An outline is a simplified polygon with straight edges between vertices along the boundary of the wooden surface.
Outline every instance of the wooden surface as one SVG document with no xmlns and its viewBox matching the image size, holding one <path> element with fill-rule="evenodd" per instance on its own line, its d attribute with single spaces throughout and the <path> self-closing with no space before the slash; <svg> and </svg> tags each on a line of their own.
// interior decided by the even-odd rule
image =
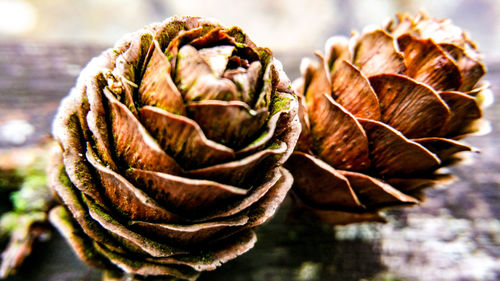
<svg viewBox="0 0 500 281">
<path fill-rule="evenodd" d="M 365 224 L 334 228 L 305 222 L 287 223 L 286 217 L 290 202 L 285 203 L 270 223 L 258 229 L 258 243 L 252 251 L 222 266 L 219 270 L 202 274 L 201 281 L 218 280 L 248 281 L 252 280 L 267 281 L 295 280 L 300 281 L 323 280 L 462 280 L 500 280 L 500 170 L 500 102 L 485 109 L 485 118 L 491 121 L 492 132 L 486 136 L 468 138 L 466 142 L 482 150 L 482 154 L 474 155 L 471 163 L 464 163 L 451 169 L 459 179 L 451 185 L 427 190 L 427 200 L 417 207 L 388 211 L 389 224 Z M 0 149 L 31 144 L 50 132 L 50 124 L 60 99 L 65 96 L 74 83 L 77 74 L 90 58 L 100 53 L 105 48 L 97 46 L 71 45 L 57 45 L 19 42 L 15 43 L 0 43 Z M 18 275 L 6 280 L 100 280 L 100 273 L 79 262 L 59 234 L 54 233 L 51 241 L 37 244 L 33 254 L 26 262 Z M 23 130 L 11 124 L 21 121 L 35 129 L 26 131 L 26 141 L 14 141 L 1 132 L 8 126 Z M 486 79 L 490 81 L 496 97 L 500 100 L 500 64 L 488 62 L 489 72 Z M 290 78 L 297 78 L 300 55 L 277 54 L 285 66 Z"/>
</svg>

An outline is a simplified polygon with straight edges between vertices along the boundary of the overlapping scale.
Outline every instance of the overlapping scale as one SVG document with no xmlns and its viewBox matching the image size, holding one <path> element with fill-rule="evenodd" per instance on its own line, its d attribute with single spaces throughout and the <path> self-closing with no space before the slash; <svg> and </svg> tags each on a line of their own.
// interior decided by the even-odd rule
<svg viewBox="0 0 500 281">
<path fill-rule="evenodd" d="M 209 138 L 232 147 L 237 148 L 241 147 L 245 145 L 245 141 L 252 140 L 257 132 L 261 129 L 267 120 L 270 113 L 266 108 L 262 108 L 256 111 L 250 108 L 246 103 L 239 101 L 217 101 L 206 101 L 194 102 L 189 104 L 187 110 L 192 119 L 196 121 Z M 210 115 L 213 118 L 205 118 Z"/>
<path fill-rule="evenodd" d="M 382 30 L 376 30 L 374 31 L 360 35 L 354 48 L 352 58 L 352 63 L 360 68 L 363 73 L 368 76 L 384 73 L 394 73 L 398 74 L 406 72 L 407 65 L 405 64 L 404 57 L 395 47 L 395 43 L 391 35 Z"/>
<path fill-rule="evenodd" d="M 252 247 L 256 239 L 252 229 L 272 216 L 292 185 L 292 176 L 281 166 L 292 152 L 299 135 L 300 125 L 297 115 L 298 104 L 280 64 L 267 49 L 258 47 L 238 28 L 227 29 L 216 23 L 201 18 L 175 17 L 124 37 L 116 46 L 90 62 L 79 77 L 76 87 L 62 103 L 54 122 L 54 136 L 61 146 L 54 151 L 50 175 L 51 186 L 64 204 L 51 211 L 51 219 L 68 240 L 77 254 L 89 264 L 131 275 L 163 275 L 190 280 L 196 279 L 200 271 L 214 269 L 222 263 L 243 253 Z"/>
<path fill-rule="evenodd" d="M 157 41 L 153 41 L 152 47 L 150 49 L 149 60 L 142 78 L 138 94 L 142 105 L 150 105 L 165 110 L 174 114 L 185 115 L 185 108 L 182 96 L 170 76 L 172 67 L 168 59 L 161 50 Z"/>
<path fill-rule="evenodd" d="M 430 39 L 418 39 L 408 34 L 404 34 L 397 38 L 399 49 L 404 53 L 405 63 L 408 67 L 406 75 L 416 80 L 426 84 L 438 91 L 454 89 L 458 89 L 462 83 L 462 79 L 460 71 L 455 62 L 437 45 Z"/>
<path fill-rule="evenodd" d="M 421 189 L 434 184 L 442 184 L 450 180 L 450 175 L 436 173 L 438 168 L 459 162 L 458 152 L 477 150 L 456 141 L 467 135 L 482 130 L 480 100 L 487 87 L 479 79 L 486 73 L 475 45 L 463 30 L 453 25 L 447 20 L 436 20 L 421 13 L 414 18 L 408 15 L 398 15 L 397 19 L 378 29 L 370 28 L 360 34 L 354 32 L 351 38 L 333 37 L 326 42 L 326 58 L 317 52 L 318 63 L 305 58 L 301 65 L 302 77 L 293 84 L 299 95 L 299 114 L 303 129 L 296 150 L 286 165 L 295 177 L 293 192 L 297 208 L 330 224 L 340 224 L 363 221 L 380 221 L 379 210 L 389 206 L 415 204 L 419 202 Z"/>
<path fill-rule="evenodd" d="M 436 92 L 426 85 L 419 83 L 412 79 L 405 76 L 390 74 L 383 74 L 370 77 L 370 83 L 378 97 L 380 103 L 381 115 L 381 121 L 396 129 L 409 138 L 413 138 L 438 134 L 449 118 L 450 111 L 447 105 Z"/>
<path fill-rule="evenodd" d="M 235 158 L 235 154 L 234 150 L 224 145 L 208 139 L 203 132 L 198 123 L 191 119 L 181 115 L 177 115 L 159 108 L 150 106 L 143 106 L 140 111 L 141 120 L 144 125 L 153 136 L 162 148 L 165 151 L 180 162 L 182 162 L 184 167 L 190 169 L 198 167 L 231 160 Z"/>
<path fill-rule="evenodd" d="M 339 104 L 345 108 L 352 114 L 357 117 L 373 119 L 374 120 L 380 120 L 381 115 L 378 97 L 370 86 L 369 81 L 358 68 L 343 59 L 333 71 L 331 76 L 332 86 L 332 96 Z"/>
</svg>

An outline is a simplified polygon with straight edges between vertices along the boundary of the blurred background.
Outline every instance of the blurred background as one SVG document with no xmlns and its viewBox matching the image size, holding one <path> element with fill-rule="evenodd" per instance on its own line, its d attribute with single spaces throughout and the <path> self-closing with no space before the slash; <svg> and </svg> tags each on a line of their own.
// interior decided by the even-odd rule
<svg viewBox="0 0 500 281">
<path fill-rule="evenodd" d="M 328 37 L 334 35 L 348 35 L 352 29 L 358 29 L 371 24 L 380 24 L 400 10 L 412 13 L 422 10 L 435 17 L 444 17 L 451 18 L 455 24 L 468 30 L 479 44 L 486 56 L 498 58 L 500 54 L 500 1 L 496 0 L 305 0 L 254 0 L 250 1 L 232 0 L 205 1 L 201 0 L 111 0 L 104 1 L 94 0 L 0 0 L 0 38 L 2 42 L 16 40 L 31 40 L 47 42 L 58 42 L 93 43 L 109 46 L 125 33 L 137 30 L 144 25 L 157 21 L 161 21 L 172 15 L 193 15 L 218 18 L 224 25 L 237 25 L 243 28 L 258 45 L 267 46 L 278 52 L 308 52 L 317 49 L 323 49 L 323 44 Z"/>
<path fill-rule="evenodd" d="M 484 54 L 494 97 L 500 100 L 500 0 L 492 0 L 222 0 L 214 1 L 200 0 L 0 0 L 0 150 L 32 144 L 50 132 L 50 124 L 60 99 L 67 94 L 79 72 L 89 60 L 127 33 L 174 15 L 192 15 L 216 18 L 226 26 L 239 25 L 257 45 L 270 47 L 282 62 L 292 81 L 299 76 L 300 58 L 312 55 L 315 50 L 323 50 L 323 43 L 332 35 L 349 35 L 352 30 L 360 30 L 367 25 L 380 25 L 397 12 L 415 13 L 421 9 L 433 17 L 449 18 L 457 25 L 467 30 Z M 253 251 L 227 264 L 219 270 L 202 275 L 201 280 L 273 281 L 353 280 L 395 281 L 500 280 L 500 146 L 500 107 L 498 102 L 485 111 L 485 118 L 491 121 L 492 132 L 488 136 L 467 138 L 468 143 L 482 150 L 471 162 L 452 168 L 458 179 L 453 185 L 432 188 L 426 192 L 428 198 L 421 206 L 387 212 L 389 224 L 365 224 L 331 228 L 317 225 L 298 224 L 291 226 L 285 223 L 286 204 L 271 223 L 259 229 L 259 241 Z M 100 274 L 79 262 L 55 232 L 50 242 L 38 245 L 18 275 L 7 280 L 100 280 Z"/>
</svg>

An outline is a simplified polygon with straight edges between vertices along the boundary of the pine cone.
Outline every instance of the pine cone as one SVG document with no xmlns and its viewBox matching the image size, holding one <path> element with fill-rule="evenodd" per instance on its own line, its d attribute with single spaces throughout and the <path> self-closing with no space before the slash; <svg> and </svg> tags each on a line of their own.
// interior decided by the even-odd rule
<svg viewBox="0 0 500 281">
<path fill-rule="evenodd" d="M 295 151 L 287 163 L 287 168 L 294 174 L 295 183 L 292 189 L 300 210 L 310 213 L 331 224 L 340 224 L 362 221 L 384 221 L 378 212 L 382 208 L 397 205 L 416 204 L 419 190 L 440 180 L 435 170 L 457 160 L 457 152 L 473 150 L 468 146 L 456 141 L 480 129 L 481 110 L 479 104 L 481 92 L 487 88 L 487 84 L 478 82 L 485 72 L 475 45 L 460 28 L 453 25 L 447 20 L 436 20 L 421 14 L 414 19 L 407 15 L 400 15 L 382 28 L 371 29 L 360 34 L 353 34 L 352 38 L 334 37 L 327 41 L 325 58 L 317 52 L 319 63 L 305 59 L 301 64 L 302 78 L 293 83 L 299 94 L 300 107 L 299 112 L 303 128 Z"/>
<path fill-rule="evenodd" d="M 210 270 L 250 249 L 257 240 L 252 228 L 263 223 L 273 214 L 293 183 L 291 175 L 281 166 L 292 152 L 299 134 L 298 103 L 280 64 L 268 49 L 258 47 L 237 27 L 227 29 L 212 21 L 191 17 L 175 17 L 159 24 L 154 24 L 126 37 L 113 48 L 93 59 L 81 73 L 76 86 L 60 105 L 53 127 L 53 133 L 61 148 L 55 153 L 50 175 L 51 186 L 64 205 L 51 210 L 50 219 L 67 239 L 80 258 L 92 265 L 112 270 L 118 268 L 127 274 L 141 276 L 171 276 L 182 279 L 195 280 L 201 271 Z"/>
</svg>

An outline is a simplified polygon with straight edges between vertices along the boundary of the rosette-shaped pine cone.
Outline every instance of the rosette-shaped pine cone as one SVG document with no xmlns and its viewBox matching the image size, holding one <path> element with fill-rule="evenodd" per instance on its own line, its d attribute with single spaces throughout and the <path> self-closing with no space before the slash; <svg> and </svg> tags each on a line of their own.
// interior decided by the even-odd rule
<svg viewBox="0 0 500 281">
<path fill-rule="evenodd" d="M 478 82 L 485 73 L 478 51 L 463 31 L 446 20 L 435 20 L 422 14 L 414 19 L 406 15 L 400 15 L 397 19 L 380 28 L 353 35 L 350 39 L 334 37 L 327 41 L 325 57 L 318 53 L 319 63 L 305 59 L 301 66 L 302 77 L 294 83 L 300 98 L 299 113 L 303 127 L 296 150 L 286 164 L 296 180 L 293 189 L 300 210 L 310 213 L 331 224 L 339 224 L 362 221 L 383 221 L 378 210 L 391 206 L 419 203 L 417 192 L 441 179 L 435 172 L 437 168 L 450 164 L 456 160 L 457 152 L 473 150 L 457 140 L 479 129 L 481 110 L 479 104 L 481 93 L 488 86 Z"/>
<path fill-rule="evenodd" d="M 201 18 L 173 17 L 160 24 L 154 24 L 126 37 L 113 48 L 93 59 L 81 73 L 76 86 L 60 105 L 53 127 L 53 135 L 60 145 L 50 169 L 51 186 L 63 204 L 50 212 L 50 219 L 70 243 L 80 258 L 92 265 L 136 276 L 171 276 L 181 279 L 195 280 L 201 271 L 215 269 L 218 265 L 243 253 L 252 247 L 256 240 L 253 228 L 267 220 L 275 211 L 291 186 L 293 177 L 281 166 L 292 152 L 299 135 L 298 102 L 280 64 L 268 49 L 258 47 L 237 27 L 227 29 L 216 23 Z"/>
</svg>

